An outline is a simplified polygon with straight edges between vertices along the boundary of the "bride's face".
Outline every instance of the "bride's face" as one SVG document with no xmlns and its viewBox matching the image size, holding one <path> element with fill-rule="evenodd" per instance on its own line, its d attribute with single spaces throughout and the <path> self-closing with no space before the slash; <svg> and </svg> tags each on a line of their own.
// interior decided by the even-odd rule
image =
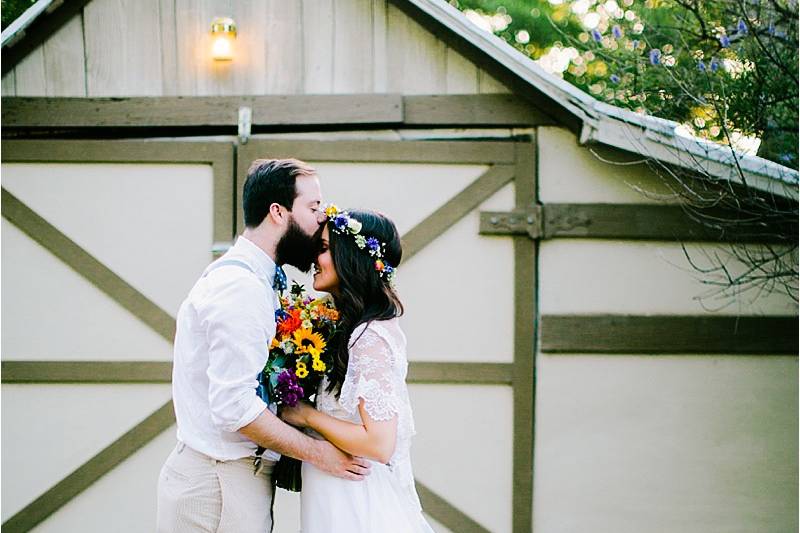
<svg viewBox="0 0 800 533">
<path fill-rule="evenodd" d="M 326 292 L 335 294 L 338 290 L 339 284 L 339 279 L 334 266 L 332 255 L 329 249 L 329 230 L 326 223 L 321 236 L 322 244 L 321 251 L 317 258 L 315 266 L 315 272 L 313 280 L 313 288 L 318 291 Z"/>
</svg>

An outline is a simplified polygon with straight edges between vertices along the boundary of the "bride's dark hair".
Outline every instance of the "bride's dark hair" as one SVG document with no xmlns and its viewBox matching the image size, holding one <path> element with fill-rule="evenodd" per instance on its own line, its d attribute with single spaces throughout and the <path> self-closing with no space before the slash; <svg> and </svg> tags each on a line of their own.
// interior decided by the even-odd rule
<svg viewBox="0 0 800 533">
<path fill-rule="evenodd" d="M 354 330 L 361 324 L 379 320 L 387 320 L 403 314 L 403 307 L 393 287 L 375 268 L 375 259 L 368 251 L 357 246 L 354 235 L 336 233 L 333 221 L 328 220 L 329 248 L 339 281 L 339 291 L 333 298 L 340 317 L 339 327 L 327 345 L 335 361 L 329 379 L 328 392 L 336 391 L 337 397 L 345 378 L 349 360 L 349 340 Z M 383 214 L 365 210 L 349 210 L 350 215 L 361 223 L 360 234 L 367 238 L 373 237 L 385 244 L 383 255 L 384 261 L 396 269 L 402 259 L 402 246 L 395 224 Z"/>
</svg>

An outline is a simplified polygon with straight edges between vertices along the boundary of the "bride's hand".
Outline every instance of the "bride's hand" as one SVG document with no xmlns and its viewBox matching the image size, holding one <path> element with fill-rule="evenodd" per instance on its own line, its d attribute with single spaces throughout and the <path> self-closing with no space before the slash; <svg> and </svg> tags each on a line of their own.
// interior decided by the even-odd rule
<svg viewBox="0 0 800 533">
<path fill-rule="evenodd" d="M 285 406 L 281 408 L 280 414 L 280 418 L 288 424 L 298 427 L 307 427 L 307 413 L 314 408 L 307 403 L 301 401 L 294 407 Z"/>
</svg>

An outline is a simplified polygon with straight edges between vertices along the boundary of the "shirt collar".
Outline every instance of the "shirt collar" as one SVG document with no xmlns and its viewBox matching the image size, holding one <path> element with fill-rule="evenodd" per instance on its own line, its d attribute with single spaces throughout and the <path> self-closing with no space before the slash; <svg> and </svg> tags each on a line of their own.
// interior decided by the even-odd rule
<svg viewBox="0 0 800 533">
<path fill-rule="evenodd" d="M 274 282 L 276 266 L 275 261 L 259 247 L 251 241 L 240 234 L 231 250 L 234 254 L 243 258 L 255 271 L 258 276 L 266 280 L 271 288 Z"/>
</svg>

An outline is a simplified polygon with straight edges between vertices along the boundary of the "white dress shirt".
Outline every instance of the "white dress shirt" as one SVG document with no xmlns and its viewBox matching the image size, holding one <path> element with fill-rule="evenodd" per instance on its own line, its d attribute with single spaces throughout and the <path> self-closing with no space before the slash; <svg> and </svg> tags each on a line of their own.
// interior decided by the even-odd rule
<svg viewBox="0 0 800 533">
<path fill-rule="evenodd" d="M 268 255 L 252 242 L 240 236 L 233 247 L 217 261 L 235 261 L 247 264 L 251 270 L 238 265 L 209 266 L 194 286 L 178 311 L 172 384 L 178 440 L 198 451 L 218 460 L 232 460 L 255 455 L 257 445 L 239 433 L 239 429 L 255 420 L 268 407 L 256 393 L 257 378 L 267 362 L 269 344 L 276 331 L 275 316 L 278 300 L 272 288 L 276 265 Z M 277 460 L 278 454 L 268 450 L 263 454 L 266 460 Z"/>
</svg>

